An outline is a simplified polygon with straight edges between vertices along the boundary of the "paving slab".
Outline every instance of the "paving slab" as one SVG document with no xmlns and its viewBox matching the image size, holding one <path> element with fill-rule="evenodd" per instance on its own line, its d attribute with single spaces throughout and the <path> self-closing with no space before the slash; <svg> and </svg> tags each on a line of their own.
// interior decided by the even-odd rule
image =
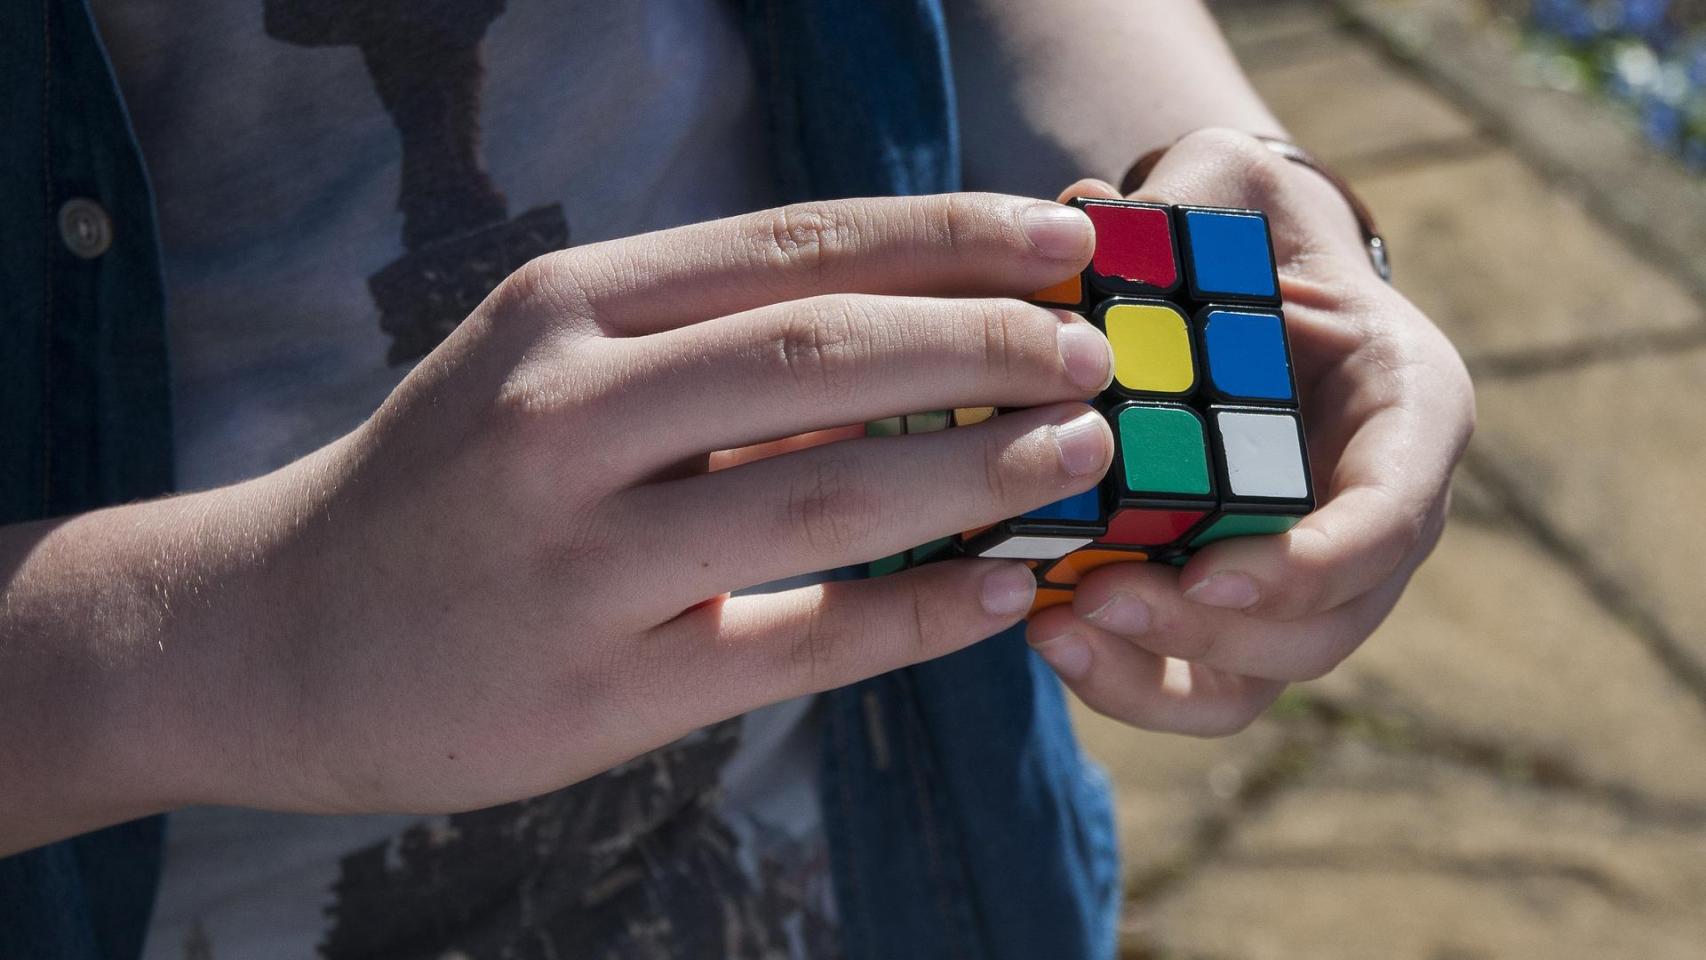
<svg viewBox="0 0 1706 960">
<path fill-rule="evenodd" d="M 1698 348 L 1527 377 L 1489 380 L 1479 385 L 1481 420 L 1472 453 L 1503 477 L 1515 495 L 1562 538 L 1563 544 L 1608 581 L 1633 610 L 1651 615 L 1666 641 L 1706 676 L 1706 591 L 1703 587 L 1702 561 L 1706 549 L 1706 407 L 1698 399 L 1706 379 L 1706 349 Z M 1698 741 L 1693 757 L 1706 764 Z"/>
<path fill-rule="evenodd" d="M 1333 31 L 1330 44 L 1315 42 L 1306 49 L 1275 55 L 1270 46 L 1254 49 L 1244 64 L 1252 82 L 1295 139 L 1328 162 L 1351 169 L 1364 167 L 1369 158 L 1398 158 L 1407 150 L 1473 137 L 1478 129 L 1472 118 L 1422 84 L 1395 70 L 1377 53 L 1345 32 Z"/>
<path fill-rule="evenodd" d="M 1363 179 L 1358 187 L 1378 216 L 1391 244 L 1397 286 L 1439 324 L 1471 362 L 1487 356 L 1558 349 L 1569 345 L 1699 327 L 1706 315 L 1689 290 L 1666 272 L 1650 265 L 1591 217 L 1577 196 L 1550 185 L 1507 150 Z"/>
<path fill-rule="evenodd" d="M 1459 960 L 1501 957 L 1598 960 L 1608 957 L 1697 959 L 1706 940 L 1706 834 L 1695 828 L 1647 822 L 1611 806 L 1560 792 L 1534 791 L 1427 757 L 1392 755 L 1349 741 L 1318 762 L 1305 781 L 1248 820 L 1216 859 L 1163 899 L 1127 914 L 1125 942 L 1144 945 L 1151 955 L 1324 960 Z"/>
<path fill-rule="evenodd" d="M 1191 853 L 1198 831 L 1213 818 L 1228 816 L 1244 783 L 1270 760 L 1283 741 L 1283 732 L 1274 721 L 1263 722 L 1232 738 L 1205 740 L 1135 730 L 1093 713 L 1074 701 L 1075 722 L 1082 746 L 1106 768 L 1113 782 L 1125 877 L 1131 882 L 1142 882 L 1167 870 Z"/>
<path fill-rule="evenodd" d="M 1209 5 L 1222 31 L 1248 73 L 1276 63 L 1294 62 L 1301 58 L 1335 53 L 1343 49 L 1347 39 L 1338 14 L 1327 4 L 1314 0 L 1213 0 Z"/>
<path fill-rule="evenodd" d="M 1327 35 L 1341 33 L 1336 14 L 1329 5 L 1318 0 L 1211 0 L 1209 7 L 1230 44 L 1241 53 L 1272 44 L 1306 42 Z"/>
<path fill-rule="evenodd" d="M 1519 33 L 1509 18 L 1497 15 L 1484 0 L 1333 0 L 1333 6 L 1360 30 L 1477 118 L 1479 123 L 1516 148 L 1551 179 L 1573 184 L 1600 218 L 1618 226 L 1625 240 L 1690 284 L 1699 295 L 1706 294 L 1706 193 L 1706 179 L 1688 174 L 1675 159 L 1649 147 L 1633 115 L 1589 96 L 1546 88 L 1522 52 Z"/>
<path fill-rule="evenodd" d="M 1388 726 L 1394 736 L 1480 751 L 1514 767 L 1550 771 L 1546 775 L 1595 784 L 1607 792 L 1646 801 L 1656 809 L 1681 806 L 1697 811 L 1706 825 L 1706 706 L 1663 667 L 1637 635 L 1598 606 L 1569 567 L 1490 511 L 1497 509 L 1467 489 L 1436 553 L 1420 571 L 1387 624 L 1335 673 L 1304 688 L 1311 694 Z"/>
</svg>

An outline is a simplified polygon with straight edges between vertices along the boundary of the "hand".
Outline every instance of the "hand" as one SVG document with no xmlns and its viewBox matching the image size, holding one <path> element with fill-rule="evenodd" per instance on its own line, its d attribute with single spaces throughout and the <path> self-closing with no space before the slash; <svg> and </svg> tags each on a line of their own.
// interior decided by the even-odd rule
<svg viewBox="0 0 1706 960">
<path fill-rule="evenodd" d="M 1154 564 L 1125 564 L 1101 569 L 1084 578 L 1071 605 L 1042 611 L 1029 623 L 1028 638 L 1086 704 L 1104 714 L 1142 728 L 1207 736 L 1235 733 L 1257 718 L 1290 682 L 1322 677 L 1356 649 L 1388 615 L 1415 569 L 1431 551 L 1443 528 L 1451 475 L 1474 427 L 1472 384 L 1455 349 L 1426 317 L 1374 274 L 1344 201 L 1318 176 L 1271 153 L 1251 137 L 1227 131 L 1203 131 L 1180 140 L 1156 168 L 1137 199 L 1256 208 L 1269 213 L 1319 507 L 1286 535 L 1223 541 L 1203 549 L 1181 570 Z M 1105 182 L 1083 181 L 1067 195 L 1118 196 Z"/>
<path fill-rule="evenodd" d="M 1017 561 L 956 560 L 877 579 L 731 598 L 734 589 L 872 559 L 1090 489 L 1109 466 L 1113 440 L 1104 420 L 1084 403 L 1110 381 L 1112 357 L 1104 337 L 1079 317 L 1010 300 L 1082 269 L 1094 242 L 1086 217 L 1056 204 L 988 194 L 804 205 L 551 254 L 514 274 L 351 436 L 229 497 L 248 519 L 244 545 L 274 586 L 266 625 L 234 640 L 226 678 L 210 688 L 245 692 L 185 719 L 214 741 L 215 769 L 185 799 L 314 810 L 459 810 L 555 790 L 721 718 L 957 650 L 1017 622 L 1034 596 L 1030 573 Z M 704 472 L 708 454 L 899 413 L 987 404 L 1035 408 L 931 436 L 843 440 Z M 230 756 L 259 758 L 231 776 Z"/>
</svg>

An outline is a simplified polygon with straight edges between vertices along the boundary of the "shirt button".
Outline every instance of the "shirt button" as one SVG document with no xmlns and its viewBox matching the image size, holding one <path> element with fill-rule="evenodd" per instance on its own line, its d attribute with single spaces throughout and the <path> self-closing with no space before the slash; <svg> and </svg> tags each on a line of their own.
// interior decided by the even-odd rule
<svg viewBox="0 0 1706 960">
<path fill-rule="evenodd" d="M 113 226 L 109 214 L 99 203 L 87 198 L 78 197 L 67 200 L 61 207 L 58 214 L 58 227 L 62 241 L 69 251 L 79 258 L 92 259 L 99 257 L 111 247 L 113 235 Z"/>
</svg>

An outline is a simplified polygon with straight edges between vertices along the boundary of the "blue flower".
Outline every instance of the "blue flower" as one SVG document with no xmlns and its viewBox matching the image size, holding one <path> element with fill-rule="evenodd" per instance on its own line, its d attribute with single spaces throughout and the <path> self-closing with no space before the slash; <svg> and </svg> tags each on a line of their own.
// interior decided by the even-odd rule
<svg viewBox="0 0 1706 960">
<path fill-rule="evenodd" d="M 1588 41 L 1598 35 L 1599 29 L 1591 10 L 1585 0 L 1534 0 L 1532 11 L 1533 19 L 1541 30 L 1557 34 L 1570 41 L 1580 43 Z"/>
<path fill-rule="evenodd" d="M 1706 173 L 1706 139 L 1691 137 L 1685 141 L 1682 148 L 1681 157 L 1684 164 L 1689 170 L 1698 173 Z"/>
<path fill-rule="evenodd" d="M 1651 142 L 1668 150 L 1675 149 L 1681 139 L 1684 123 L 1684 114 L 1677 106 L 1658 98 L 1650 98 L 1643 104 L 1642 117 L 1642 129 Z"/>
<path fill-rule="evenodd" d="M 1622 31 L 1635 35 L 1661 46 L 1670 39 L 1671 33 L 1669 15 L 1671 5 L 1670 0 L 1623 0 L 1619 25 Z"/>
</svg>

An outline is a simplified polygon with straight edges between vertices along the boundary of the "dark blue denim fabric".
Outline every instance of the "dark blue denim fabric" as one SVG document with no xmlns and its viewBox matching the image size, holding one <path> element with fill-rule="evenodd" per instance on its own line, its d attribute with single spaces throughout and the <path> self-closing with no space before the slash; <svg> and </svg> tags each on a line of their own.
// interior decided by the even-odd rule
<svg viewBox="0 0 1706 960">
<path fill-rule="evenodd" d="M 1014 630 L 942 660 L 879 677 L 827 696 L 823 796 L 846 948 L 852 960 L 911 958 L 1111 958 L 1118 897 L 1117 849 L 1107 785 L 1073 740 L 1059 684 Z M 0 521 L 14 522 L 153 495 L 169 488 L 171 456 L 163 305 L 149 189 L 116 88 L 83 0 L 0 3 L 0 433 Z M 945 29 L 938 0 L 747 0 L 748 20 L 785 195 L 790 199 L 939 192 L 959 187 L 958 141 Z M 0 861 L 0 960 L 130 960 L 140 951 L 159 867 L 160 822 L 157 818 L 108 829 Z M 59 242 L 54 214 L 65 198 L 93 197 L 113 213 L 117 240 L 102 258 L 79 261 Z"/>
<path fill-rule="evenodd" d="M 0 524 L 62 515 L 163 493 L 171 488 L 171 426 L 160 272 L 151 195 L 108 64 L 82 0 L 0 3 Z M 159 817 L 118 826 L 0 860 L 0 959 L 127 960 L 139 954 L 157 879 L 162 827 Z M 94 260 L 75 257 L 58 237 L 57 210 L 73 197 L 91 198 L 108 210 L 115 225 L 112 246 Z"/>
</svg>

